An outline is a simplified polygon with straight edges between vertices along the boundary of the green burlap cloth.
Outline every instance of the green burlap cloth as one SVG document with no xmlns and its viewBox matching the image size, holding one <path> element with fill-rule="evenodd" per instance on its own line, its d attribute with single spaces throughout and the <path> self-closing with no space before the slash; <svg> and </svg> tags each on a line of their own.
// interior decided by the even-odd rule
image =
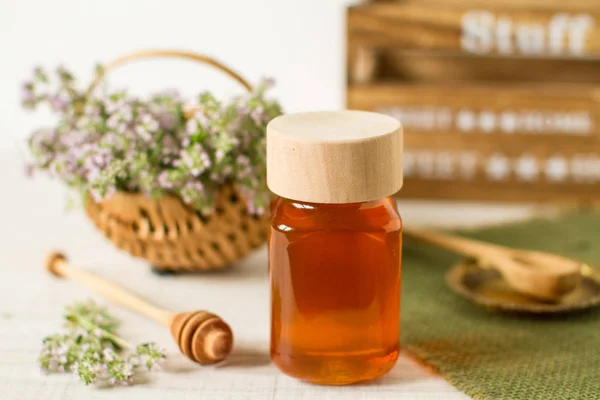
<svg viewBox="0 0 600 400">
<path fill-rule="evenodd" d="M 510 315 L 490 312 L 471 303 L 451 291 L 445 283 L 444 273 L 460 259 L 447 252 L 406 240 L 404 245 L 401 341 L 404 349 L 435 370 L 460 390 L 476 399 L 529 400 L 600 399 L 600 308 L 563 316 L 543 317 Z M 575 214 L 561 217 L 552 221 L 538 220 L 467 233 L 468 236 L 492 242 L 516 247 L 549 251 L 583 260 L 600 268 L 600 214 Z"/>
</svg>

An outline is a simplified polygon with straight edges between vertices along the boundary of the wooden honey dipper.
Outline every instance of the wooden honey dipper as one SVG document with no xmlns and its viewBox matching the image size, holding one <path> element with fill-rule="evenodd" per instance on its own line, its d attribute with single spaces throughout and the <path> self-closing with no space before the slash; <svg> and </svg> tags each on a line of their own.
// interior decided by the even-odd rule
<svg viewBox="0 0 600 400">
<path fill-rule="evenodd" d="M 64 254 L 53 251 L 46 260 L 46 269 L 55 276 L 66 277 L 83 284 L 105 297 L 132 310 L 148 317 L 169 328 L 174 339 L 181 352 L 191 360 L 204 365 L 209 365 L 222 361 L 231 351 L 233 343 L 233 337 L 231 329 L 219 316 L 203 311 L 184 312 L 175 314 L 151 304 L 123 288 L 92 273 L 80 269 L 69 264 Z"/>
</svg>

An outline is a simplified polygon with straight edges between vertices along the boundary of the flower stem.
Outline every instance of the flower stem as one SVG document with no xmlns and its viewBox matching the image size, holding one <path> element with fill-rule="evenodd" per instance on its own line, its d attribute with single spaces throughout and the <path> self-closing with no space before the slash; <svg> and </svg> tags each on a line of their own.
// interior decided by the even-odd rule
<svg viewBox="0 0 600 400">
<path fill-rule="evenodd" d="M 133 346 L 123 339 L 104 329 L 90 321 L 89 319 L 80 315 L 77 315 L 77 322 L 80 326 L 89 331 L 94 331 L 98 330 L 102 333 L 102 337 L 112 341 L 122 348 L 133 349 Z"/>
</svg>

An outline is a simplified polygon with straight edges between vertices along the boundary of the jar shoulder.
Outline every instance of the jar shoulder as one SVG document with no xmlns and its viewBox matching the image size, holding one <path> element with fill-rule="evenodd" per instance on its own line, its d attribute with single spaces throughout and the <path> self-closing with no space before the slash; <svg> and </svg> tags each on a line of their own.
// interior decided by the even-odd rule
<svg viewBox="0 0 600 400">
<path fill-rule="evenodd" d="M 300 202 L 279 197 L 272 200 L 270 211 L 270 219 L 272 228 L 285 232 L 296 231 L 339 230 L 347 230 L 388 232 L 401 231 L 402 227 L 402 221 L 395 200 L 389 197 L 368 202 L 347 204 L 320 204 Z"/>
</svg>

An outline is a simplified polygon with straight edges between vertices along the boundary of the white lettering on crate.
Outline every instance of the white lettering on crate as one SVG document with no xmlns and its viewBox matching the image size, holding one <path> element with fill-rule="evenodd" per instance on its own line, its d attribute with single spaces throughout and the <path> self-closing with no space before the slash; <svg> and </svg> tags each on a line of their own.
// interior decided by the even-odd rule
<svg viewBox="0 0 600 400">
<path fill-rule="evenodd" d="M 441 151 L 422 149 L 424 150 L 405 150 L 403 161 L 404 175 L 408 178 L 443 181 L 454 180 L 461 180 L 466 181 L 474 179 L 478 175 L 487 180 L 501 183 L 513 180 L 521 182 L 573 183 L 582 184 L 600 184 L 600 156 L 596 154 L 578 154 L 568 157 L 558 154 L 545 158 L 539 158 L 529 153 L 525 153 L 516 157 L 511 157 L 499 152 L 484 157 L 476 152 L 467 150 L 457 151 Z"/>
<path fill-rule="evenodd" d="M 535 135 L 559 135 L 588 136 L 592 134 L 594 130 L 593 120 L 590 112 L 582 110 L 565 111 L 533 110 L 476 110 L 465 108 L 457 110 L 453 110 L 448 107 L 420 106 L 399 106 L 397 107 L 380 107 L 376 111 L 392 116 L 400 120 L 405 128 L 415 131 L 449 131 L 453 130 L 465 133 L 493 133 Z"/>
<path fill-rule="evenodd" d="M 461 45 L 463 50 L 478 54 L 487 54 L 495 51 L 503 55 L 514 54 L 539 55 L 545 54 L 582 56 L 585 52 L 586 37 L 594 26 L 594 20 L 592 16 L 584 13 L 578 14 L 558 13 L 552 16 L 547 23 L 516 22 L 507 16 L 497 16 L 492 12 L 481 10 L 473 10 L 465 13 L 461 21 L 462 26 Z"/>
</svg>

